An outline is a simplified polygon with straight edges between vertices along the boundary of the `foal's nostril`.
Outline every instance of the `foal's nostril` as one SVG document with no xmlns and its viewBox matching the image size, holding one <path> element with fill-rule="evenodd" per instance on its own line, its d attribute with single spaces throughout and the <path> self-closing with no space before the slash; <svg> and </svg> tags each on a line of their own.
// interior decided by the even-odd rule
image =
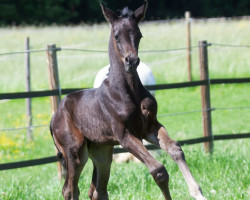
<svg viewBox="0 0 250 200">
<path fill-rule="evenodd" d="M 125 59 L 125 62 L 128 63 L 129 63 L 129 57 L 128 55 Z"/>
<path fill-rule="evenodd" d="M 138 57 L 136 61 L 136 66 L 138 66 L 140 62 L 140 59 Z"/>
</svg>

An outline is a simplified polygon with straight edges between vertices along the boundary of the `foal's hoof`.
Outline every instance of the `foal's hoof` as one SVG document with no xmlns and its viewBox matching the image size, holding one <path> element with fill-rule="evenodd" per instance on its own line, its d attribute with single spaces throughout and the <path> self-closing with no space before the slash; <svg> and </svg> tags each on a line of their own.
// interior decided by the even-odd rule
<svg viewBox="0 0 250 200">
<path fill-rule="evenodd" d="M 203 196 L 201 196 L 196 199 L 197 200 L 208 200 Z"/>
<path fill-rule="evenodd" d="M 200 195 L 192 196 L 195 200 L 207 200 L 202 194 L 198 194 Z"/>
<path fill-rule="evenodd" d="M 207 200 L 203 195 L 201 189 L 199 188 L 191 191 L 190 192 L 191 197 L 192 197 L 196 200 Z"/>
<path fill-rule="evenodd" d="M 79 200 L 79 194 L 80 194 L 79 190 L 75 191 L 75 193 L 71 192 L 73 191 L 69 189 L 71 188 L 68 188 L 63 190 L 63 195 L 65 200 Z"/>
<path fill-rule="evenodd" d="M 109 200 L 108 195 L 105 191 L 105 193 L 96 192 L 98 191 L 96 189 L 93 193 L 92 200 Z"/>
</svg>

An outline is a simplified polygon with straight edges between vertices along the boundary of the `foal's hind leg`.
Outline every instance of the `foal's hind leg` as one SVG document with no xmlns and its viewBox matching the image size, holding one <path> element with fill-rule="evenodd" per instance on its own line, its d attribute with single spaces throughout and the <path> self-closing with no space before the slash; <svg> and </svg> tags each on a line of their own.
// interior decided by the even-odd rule
<svg viewBox="0 0 250 200">
<path fill-rule="evenodd" d="M 110 173 L 110 169 L 112 161 L 113 146 L 101 145 L 91 143 L 89 147 L 89 157 L 92 159 L 94 167 L 92 181 L 88 195 L 91 200 L 108 200 L 107 186 L 108 184 Z"/>
<path fill-rule="evenodd" d="M 163 126 L 159 124 L 156 130 L 152 133 L 148 135 L 146 139 L 150 142 L 153 143 L 161 148 L 167 152 L 178 165 L 182 173 L 189 188 L 190 194 L 194 199 L 199 200 L 206 200 L 206 199 L 202 194 L 201 188 L 199 186 L 193 177 L 186 163 L 184 154 L 179 144 L 175 141 L 171 139 L 167 133 L 167 132 Z"/>
<path fill-rule="evenodd" d="M 66 134 L 54 134 L 54 138 L 59 148 L 63 155 L 63 159 L 65 159 L 66 177 L 62 192 L 65 200 L 78 200 L 78 199 L 80 192 L 78 187 L 78 183 L 81 172 L 88 159 L 88 155 L 87 144 L 85 140 L 83 135 L 80 132 L 80 131 L 72 127 L 71 127 L 70 131 Z"/>
<path fill-rule="evenodd" d="M 86 144 L 83 144 L 80 148 L 78 147 L 72 147 L 68 149 L 66 163 L 67 170 L 65 182 L 63 188 L 63 195 L 65 200 L 78 200 L 80 192 L 78 187 L 78 183 L 80 175 L 88 159 L 87 150 Z"/>
</svg>

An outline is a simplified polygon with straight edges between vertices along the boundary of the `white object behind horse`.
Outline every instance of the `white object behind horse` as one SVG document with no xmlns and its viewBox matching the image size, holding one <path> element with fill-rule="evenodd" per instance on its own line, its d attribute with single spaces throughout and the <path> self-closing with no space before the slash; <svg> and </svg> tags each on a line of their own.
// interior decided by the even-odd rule
<svg viewBox="0 0 250 200">
<path fill-rule="evenodd" d="M 141 81 L 143 85 L 155 85 L 156 83 L 155 77 L 154 76 L 151 70 L 145 63 L 141 62 L 140 63 L 138 67 L 137 66 L 137 71 Z M 108 65 L 99 70 L 95 78 L 93 87 L 96 88 L 100 87 L 100 86 L 104 80 L 108 77 L 109 69 L 110 65 Z M 154 91 L 150 91 L 151 94 L 154 95 L 155 95 L 155 93 Z"/>
</svg>

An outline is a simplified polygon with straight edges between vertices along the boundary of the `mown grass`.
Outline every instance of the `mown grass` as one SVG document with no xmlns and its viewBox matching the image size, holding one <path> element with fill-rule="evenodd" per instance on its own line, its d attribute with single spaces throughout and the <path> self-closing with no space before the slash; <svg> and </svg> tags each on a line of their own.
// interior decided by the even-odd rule
<svg viewBox="0 0 250 200">
<path fill-rule="evenodd" d="M 205 196 L 209 199 L 250 199 L 249 170 L 250 163 L 249 154 L 249 139 L 244 140 L 218 141 L 214 143 L 214 152 L 211 156 L 204 153 L 202 144 L 183 147 L 187 161 L 195 177 L 203 189 Z M 30 36 L 32 49 L 44 49 L 48 43 L 54 43 L 61 47 L 106 50 L 109 36 L 109 26 L 103 25 L 68 27 L 40 27 L 4 28 L 0 29 L 1 40 L 0 53 L 14 51 L 23 51 L 25 37 Z M 61 191 L 62 185 L 57 178 L 56 164 L 44 165 L 0 172 L 0 199 L 62 199 Z M 113 163 L 109 186 L 110 199 L 164 199 L 145 166 L 133 163 L 119 164 Z M 31 159 L 55 155 L 54 145 L 47 127 L 33 129 L 34 139 L 31 143 L 26 141 L 26 130 L 8 131 L 0 131 L 0 163 Z M 61 88 L 91 87 L 96 73 L 100 68 L 108 63 L 108 54 L 99 54 L 61 50 L 58 54 Z M 192 45 L 197 45 L 199 40 L 205 40 L 216 43 L 244 45 L 250 43 L 250 22 L 246 20 L 238 21 L 199 21 L 193 23 L 192 34 Z M 209 49 L 209 69 L 211 78 L 250 77 L 249 48 L 231 48 L 212 45 Z M 151 22 L 140 25 L 144 37 L 140 46 L 140 50 L 152 50 L 185 47 L 185 26 L 183 21 L 167 23 Z M 187 80 L 185 51 L 175 51 L 164 53 L 140 53 L 141 60 L 150 66 L 158 83 L 182 82 Z M 200 94 L 200 87 L 157 91 L 156 96 L 158 103 L 159 115 L 197 110 L 201 109 Z M 25 77 L 23 59 L 23 55 L 0 56 L 0 92 L 16 92 L 25 90 Z M 188 114 L 163 117 L 158 118 L 165 125 L 171 137 L 177 140 L 182 140 L 202 136 L 202 121 L 200 111 Z M 217 110 L 212 113 L 213 127 L 213 134 L 244 133 L 250 131 L 250 116 L 249 109 L 240 110 Z M 231 107 L 246 107 L 250 105 L 249 84 L 222 85 L 211 86 L 211 93 L 212 107 L 218 108 Z M 0 102 L 0 129 L 26 126 L 25 105 L 25 100 L 20 99 L 6 102 Z M 171 177 L 170 182 L 171 193 L 174 199 L 190 199 L 187 187 L 182 176 L 175 163 L 164 154 L 156 154 L 157 159 L 164 163 Z M 47 71 L 46 52 L 31 54 L 31 67 L 32 91 L 49 89 Z M 51 113 L 49 97 L 32 99 L 33 125 L 45 125 L 49 124 Z M 81 198 L 86 200 L 92 172 L 92 166 L 89 161 L 81 176 L 80 184 Z M 198 49 L 194 47 L 192 56 L 193 60 L 193 80 L 199 80 L 199 72 Z"/>
</svg>

